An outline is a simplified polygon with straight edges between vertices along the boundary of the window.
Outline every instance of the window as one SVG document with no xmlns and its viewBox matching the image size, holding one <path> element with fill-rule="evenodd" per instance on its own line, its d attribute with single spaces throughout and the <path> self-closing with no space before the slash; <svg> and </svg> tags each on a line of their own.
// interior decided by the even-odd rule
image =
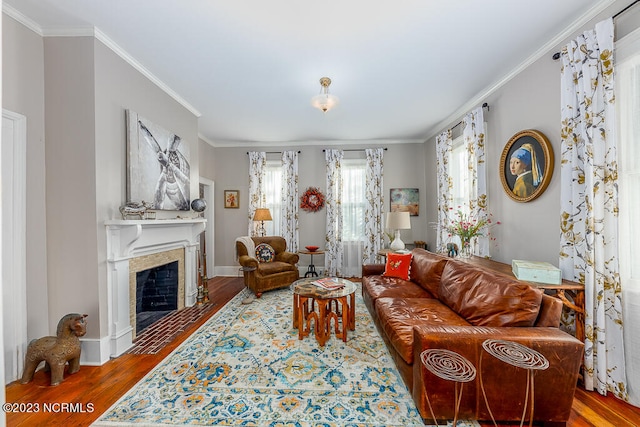
<svg viewBox="0 0 640 427">
<path fill-rule="evenodd" d="M 265 222 L 265 228 L 267 236 L 280 235 L 280 223 L 282 200 L 282 181 L 283 173 L 281 160 L 267 160 L 263 183 L 264 187 L 263 192 L 265 196 L 265 206 L 271 211 L 272 221 Z"/>
<path fill-rule="evenodd" d="M 640 139 L 640 35 L 636 37 L 632 34 L 617 46 L 618 60 L 617 66 L 616 95 L 617 114 L 619 123 L 619 144 L 618 148 L 619 168 L 619 247 L 621 280 L 626 288 L 630 287 L 640 291 L 640 264 L 631 258 L 640 251 L 640 226 L 637 220 L 637 216 L 640 211 L 640 160 L 640 147 L 638 143 Z"/>
<path fill-rule="evenodd" d="M 468 162 L 468 151 L 464 143 L 464 137 L 460 135 L 452 141 L 452 149 L 450 161 L 450 174 L 452 182 L 451 190 L 452 208 L 456 210 L 460 209 L 467 214 L 470 191 L 470 184 Z"/>
<path fill-rule="evenodd" d="M 342 196 L 343 232 L 343 241 L 364 241 L 364 236 L 365 194 L 365 183 L 366 177 L 365 172 L 366 162 L 364 159 L 342 160 L 341 169 L 343 183 Z"/>
</svg>

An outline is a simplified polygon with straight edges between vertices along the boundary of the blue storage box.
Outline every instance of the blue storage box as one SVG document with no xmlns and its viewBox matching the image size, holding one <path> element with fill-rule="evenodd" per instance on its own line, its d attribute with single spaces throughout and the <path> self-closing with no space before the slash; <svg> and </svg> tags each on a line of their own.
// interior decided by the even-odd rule
<svg viewBox="0 0 640 427">
<path fill-rule="evenodd" d="M 520 280 L 559 285 L 562 283 L 562 277 L 561 270 L 549 263 L 545 262 L 518 260 L 512 260 L 512 270 L 514 275 Z"/>
</svg>

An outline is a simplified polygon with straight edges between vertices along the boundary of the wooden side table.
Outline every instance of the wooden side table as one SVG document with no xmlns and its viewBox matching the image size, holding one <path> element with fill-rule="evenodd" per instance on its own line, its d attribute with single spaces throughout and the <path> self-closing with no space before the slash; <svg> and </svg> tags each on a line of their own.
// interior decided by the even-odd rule
<svg viewBox="0 0 640 427">
<path fill-rule="evenodd" d="M 299 254 L 310 255 L 310 263 L 304 277 L 306 278 L 310 276 L 317 277 L 318 277 L 318 273 L 317 272 L 314 264 L 313 263 L 313 256 L 316 255 L 320 255 L 325 253 L 325 251 L 323 250 L 310 251 L 306 250 L 302 250 L 298 251 Z"/>
<path fill-rule="evenodd" d="M 355 291 L 358 287 L 353 283 L 345 279 L 338 279 L 346 286 L 336 290 L 327 290 L 312 284 L 314 279 L 300 279 L 291 285 L 293 293 L 293 327 L 297 329 L 299 341 L 310 334 L 312 320 L 314 324 L 314 328 L 316 339 L 321 346 L 325 345 L 331 334 L 331 321 L 333 320 L 336 337 L 346 342 L 348 330 L 355 330 Z"/>
</svg>

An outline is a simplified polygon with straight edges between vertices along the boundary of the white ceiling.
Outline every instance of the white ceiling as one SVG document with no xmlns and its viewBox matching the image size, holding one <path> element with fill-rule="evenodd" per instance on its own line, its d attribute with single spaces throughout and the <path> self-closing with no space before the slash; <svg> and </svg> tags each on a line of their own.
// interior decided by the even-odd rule
<svg viewBox="0 0 640 427">
<path fill-rule="evenodd" d="M 479 106 L 490 91 L 573 32 L 580 25 L 611 4 L 613 0 L 326 0 L 319 3 L 295 0 L 4 0 L 5 11 L 44 35 L 93 34 L 95 26 L 96 34 L 141 68 L 199 116 L 199 135 L 214 146 L 289 145 L 309 141 L 340 144 L 376 141 L 387 142 L 422 142 L 470 109 Z M 310 98 L 320 92 L 319 79 L 325 75 L 333 80 L 329 91 L 341 99 L 339 107 L 325 114 L 310 106 Z"/>
</svg>

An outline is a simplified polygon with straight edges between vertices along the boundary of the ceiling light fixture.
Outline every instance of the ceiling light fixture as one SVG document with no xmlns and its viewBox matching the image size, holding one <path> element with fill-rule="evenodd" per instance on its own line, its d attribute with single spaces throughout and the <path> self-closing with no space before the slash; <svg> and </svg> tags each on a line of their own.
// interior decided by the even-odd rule
<svg viewBox="0 0 640 427">
<path fill-rule="evenodd" d="M 331 83 L 331 79 L 327 77 L 322 77 L 320 80 L 321 87 L 321 91 L 319 95 L 314 96 L 311 100 L 311 105 L 314 107 L 319 109 L 325 113 L 334 107 L 338 105 L 339 100 L 336 96 L 329 94 L 329 86 Z"/>
</svg>

